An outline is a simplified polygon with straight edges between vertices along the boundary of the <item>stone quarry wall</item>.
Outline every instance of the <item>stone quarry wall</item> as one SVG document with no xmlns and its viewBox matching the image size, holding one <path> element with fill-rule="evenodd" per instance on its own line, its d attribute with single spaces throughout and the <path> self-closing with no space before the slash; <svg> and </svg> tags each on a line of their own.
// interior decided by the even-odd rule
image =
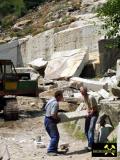
<svg viewBox="0 0 120 160">
<path fill-rule="evenodd" d="M 13 62 L 16 67 L 17 65 L 18 60 L 19 62 L 18 57 L 18 41 L 16 40 L 10 43 L 2 44 L 0 46 L 0 59 L 12 59 Z"/>
<path fill-rule="evenodd" d="M 79 48 L 83 49 L 83 48 L 88 50 L 89 53 L 96 51 L 98 51 L 98 40 L 100 39 L 101 35 L 98 34 L 100 30 L 100 26 L 92 24 L 88 25 L 86 25 L 81 27 L 71 28 L 55 33 L 54 34 L 54 29 L 49 30 L 39 34 L 33 37 L 32 36 L 28 36 L 22 39 L 17 40 L 4 44 L 0 45 L 0 58 L 9 59 L 10 59 L 14 62 L 15 66 L 26 66 L 27 63 L 37 58 L 43 57 L 44 59 L 49 60 L 55 51 L 60 51 L 77 49 Z"/>
<path fill-rule="evenodd" d="M 26 64 L 32 60 L 34 60 L 34 59 L 42 57 L 47 60 L 49 59 L 51 54 L 53 53 L 54 47 L 54 42 L 53 38 L 54 34 L 54 30 L 53 29 L 48 31 L 47 31 L 39 34 L 33 37 L 32 36 L 30 37 L 20 45 L 21 54 L 23 58 L 24 62 L 24 64 Z"/>
<path fill-rule="evenodd" d="M 98 43 L 97 43 L 100 37 L 99 33 L 100 29 L 100 26 L 95 25 L 91 24 L 90 25 L 82 26 L 84 27 L 71 28 L 61 31 L 55 34 L 54 39 L 55 47 L 55 51 L 60 51 L 73 49 L 84 48 L 88 50 L 89 52 L 93 52 L 98 50 Z"/>
</svg>

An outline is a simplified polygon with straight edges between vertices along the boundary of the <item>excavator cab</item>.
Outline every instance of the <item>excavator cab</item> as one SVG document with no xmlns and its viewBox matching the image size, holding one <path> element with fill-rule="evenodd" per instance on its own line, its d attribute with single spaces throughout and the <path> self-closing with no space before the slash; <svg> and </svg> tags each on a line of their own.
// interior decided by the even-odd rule
<svg viewBox="0 0 120 160">
<path fill-rule="evenodd" d="M 10 61 L 12 60 L 0 60 L 0 96 L 9 95 L 15 94 L 17 89 L 18 81 L 18 77 L 14 66 L 12 62 Z"/>
</svg>

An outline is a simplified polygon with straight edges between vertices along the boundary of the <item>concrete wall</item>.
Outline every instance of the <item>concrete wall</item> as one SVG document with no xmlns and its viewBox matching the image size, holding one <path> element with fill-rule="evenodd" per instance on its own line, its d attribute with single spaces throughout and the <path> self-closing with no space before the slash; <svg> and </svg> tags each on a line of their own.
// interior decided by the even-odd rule
<svg viewBox="0 0 120 160">
<path fill-rule="evenodd" d="M 88 50 L 88 52 L 93 52 L 98 50 L 98 40 L 100 39 L 101 35 L 98 34 L 99 30 L 100 30 L 100 26 L 97 26 L 90 24 L 81 27 L 71 28 L 61 31 L 57 33 L 54 33 L 54 29 L 49 30 L 39 34 L 33 37 L 32 36 L 28 36 L 22 39 L 16 40 L 16 41 L 1 45 L 0 46 L 0 58 L 9 59 L 13 60 L 15 66 L 26 66 L 27 63 L 37 58 L 43 57 L 45 60 L 49 60 L 55 51 L 73 50 L 74 49 L 83 48 Z"/>
</svg>

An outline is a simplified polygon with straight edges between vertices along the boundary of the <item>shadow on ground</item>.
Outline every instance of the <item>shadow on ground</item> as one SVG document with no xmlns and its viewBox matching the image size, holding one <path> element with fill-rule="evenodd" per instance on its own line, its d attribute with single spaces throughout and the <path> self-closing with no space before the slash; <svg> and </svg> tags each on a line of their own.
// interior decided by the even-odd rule
<svg viewBox="0 0 120 160">
<path fill-rule="evenodd" d="M 84 149 L 81 150 L 68 153 L 65 154 L 67 155 L 71 155 L 80 154 L 84 154 L 90 152 Z"/>
<path fill-rule="evenodd" d="M 34 118 L 39 117 L 44 115 L 44 112 L 43 111 L 35 110 L 31 110 L 23 111 L 25 110 L 20 110 L 19 113 L 19 117 L 22 118 Z"/>
</svg>

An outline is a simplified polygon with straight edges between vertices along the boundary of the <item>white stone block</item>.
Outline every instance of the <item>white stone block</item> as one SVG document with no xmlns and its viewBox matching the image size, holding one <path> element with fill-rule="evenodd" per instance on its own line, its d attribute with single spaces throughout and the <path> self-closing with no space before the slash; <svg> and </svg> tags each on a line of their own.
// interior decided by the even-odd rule
<svg viewBox="0 0 120 160">
<path fill-rule="evenodd" d="M 31 67 L 17 67 L 15 68 L 17 73 L 28 73 L 36 71 Z"/>
<path fill-rule="evenodd" d="M 78 85 L 78 83 L 83 85 L 89 89 L 87 90 L 98 91 L 102 88 L 106 89 L 107 91 L 108 87 L 107 83 L 102 82 L 93 80 L 90 80 L 82 78 L 76 77 L 74 77 L 70 79 L 71 86 L 72 86 L 72 82 L 75 83 L 75 81 Z"/>
<path fill-rule="evenodd" d="M 98 95 L 99 94 L 104 98 L 109 98 L 110 95 L 109 94 L 105 89 L 102 89 L 98 91 Z"/>
<path fill-rule="evenodd" d="M 42 69 L 40 68 L 45 68 L 48 62 L 46 61 L 42 58 L 38 58 L 28 63 L 29 66 L 37 70 Z"/>
</svg>

